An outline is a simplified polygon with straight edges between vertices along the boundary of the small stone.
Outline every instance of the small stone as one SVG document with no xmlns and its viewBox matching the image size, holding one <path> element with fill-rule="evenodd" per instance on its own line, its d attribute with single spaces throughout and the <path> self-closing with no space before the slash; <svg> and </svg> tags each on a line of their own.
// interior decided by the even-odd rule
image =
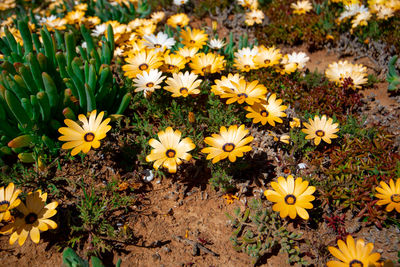
<svg viewBox="0 0 400 267">
<path fill-rule="evenodd" d="M 152 255 L 152 258 L 155 260 L 161 260 L 161 257 L 158 253 L 157 251 L 156 253 Z"/>
<path fill-rule="evenodd" d="M 154 179 L 154 175 L 152 171 L 153 170 L 147 169 L 146 169 L 142 172 L 143 174 L 143 178 L 144 182 L 150 182 Z"/>
<path fill-rule="evenodd" d="M 163 246 L 163 250 L 168 253 L 172 251 L 171 250 L 169 247 L 165 246 L 164 248 Z"/>
</svg>

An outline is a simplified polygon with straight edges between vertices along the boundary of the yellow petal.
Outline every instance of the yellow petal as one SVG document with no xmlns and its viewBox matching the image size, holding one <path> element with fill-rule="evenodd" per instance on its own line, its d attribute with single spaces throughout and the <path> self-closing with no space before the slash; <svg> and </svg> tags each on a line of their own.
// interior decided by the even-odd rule
<svg viewBox="0 0 400 267">
<path fill-rule="evenodd" d="M 30 234 L 31 240 L 35 243 L 39 243 L 40 239 L 40 233 L 38 228 L 36 227 L 32 227 L 31 232 L 30 230 Z"/>
</svg>

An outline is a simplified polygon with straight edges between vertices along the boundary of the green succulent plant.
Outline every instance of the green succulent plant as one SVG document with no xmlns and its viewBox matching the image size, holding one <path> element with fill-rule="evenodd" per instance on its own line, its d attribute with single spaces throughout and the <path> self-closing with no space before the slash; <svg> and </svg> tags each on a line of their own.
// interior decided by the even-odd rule
<svg viewBox="0 0 400 267">
<path fill-rule="evenodd" d="M 393 56 L 390 60 L 388 65 L 388 69 L 387 80 L 389 84 L 388 89 L 390 91 L 395 91 L 399 89 L 400 87 L 400 77 L 396 69 L 395 65 L 398 58 L 397 56 Z"/>
<path fill-rule="evenodd" d="M 90 267 L 88 266 L 97 267 L 103 267 L 105 266 L 101 260 L 98 257 L 94 256 L 91 257 L 91 265 L 89 265 L 88 261 L 83 259 L 77 255 L 75 251 L 68 247 L 63 251 L 63 266 L 68 267 Z M 121 260 L 120 258 L 115 266 L 118 267 L 121 265 Z"/>
<path fill-rule="evenodd" d="M 263 207 L 261 200 L 257 199 L 252 199 L 249 203 L 248 207 L 242 212 L 239 207 L 234 210 L 234 216 L 226 214 L 230 221 L 234 230 L 230 239 L 235 250 L 247 253 L 252 258 L 252 262 L 255 266 L 264 254 L 271 253 L 274 249 L 279 248 L 280 253 L 287 253 L 289 257 L 289 263 L 298 263 L 302 266 L 305 266 L 309 264 L 300 256 L 300 251 L 298 247 L 298 242 L 301 238 L 301 234 L 288 231 L 285 225 L 280 218 L 277 213 L 272 212 L 269 208 Z"/>
<path fill-rule="evenodd" d="M 113 76 L 110 64 L 113 58 L 114 42 L 112 27 L 109 25 L 107 32 L 107 38 L 103 37 L 101 41 L 101 47 L 97 45 L 86 28 L 81 25 L 81 35 L 86 43 L 86 49 L 81 46 L 76 47 L 76 39 L 81 36 L 68 32 L 63 35 L 57 31 L 53 35 L 45 27 L 40 30 L 40 35 L 31 32 L 25 19 L 17 22 L 24 46 L 17 42 L 13 35 L 6 29 L 6 36 L 0 39 L 0 51 L 5 56 L 1 66 L 0 82 L 0 154 L 9 154 L 13 151 L 20 154 L 19 158 L 24 162 L 33 162 L 38 160 L 40 152 L 43 147 L 54 148 L 54 143 L 50 137 L 54 137 L 64 118 L 75 119 L 77 114 L 89 112 L 96 109 L 112 114 L 122 114 L 129 104 L 132 95 L 124 87 L 120 87 Z M 36 152 L 28 148 L 39 148 Z M 11 145 L 6 145 L 11 141 Z"/>
</svg>

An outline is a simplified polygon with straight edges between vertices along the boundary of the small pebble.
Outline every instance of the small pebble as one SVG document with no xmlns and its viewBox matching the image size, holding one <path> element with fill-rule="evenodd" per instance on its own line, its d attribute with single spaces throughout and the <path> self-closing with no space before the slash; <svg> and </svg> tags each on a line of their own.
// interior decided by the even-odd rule
<svg viewBox="0 0 400 267">
<path fill-rule="evenodd" d="M 156 253 L 152 255 L 152 258 L 155 260 L 161 260 L 161 257 L 158 253 L 157 251 Z"/>
</svg>

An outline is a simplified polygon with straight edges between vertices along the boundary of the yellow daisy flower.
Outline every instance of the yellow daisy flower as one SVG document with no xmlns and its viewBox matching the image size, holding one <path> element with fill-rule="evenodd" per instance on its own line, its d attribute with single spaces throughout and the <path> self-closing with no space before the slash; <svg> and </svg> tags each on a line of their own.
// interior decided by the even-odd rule
<svg viewBox="0 0 400 267">
<path fill-rule="evenodd" d="M 19 217 L 12 223 L 3 227 L 0 231 L 3 234 L 12 232 L 9 242 L 12 246 L 18 239 L 18 243 L 21 247 L 25 242 L 29 233 L 31 240 L 35 243 L 39 243 L 40 239 L 40 231 L 46 231 L 49 229 L 53 229 L 57 228 L 57 224 L 53 221 L 49 219 L 57 213 L 56 207 L 58 206 L 58 202 L 55 201 L 46 205 L 47 193 L 42 194 L 41 190 L 37 190 L 35 193 L 29 192 L 26 198 L 26 205 L 21 202 L 17 209 L 23 214 L 23 218 Z"/>
<path fill-rule="evenodd" d="M 338 123 L 333 123 L 333 119 L 331 118 L 327 119 L 326 115 L 323 115 L 321 119 L 319 116 L 315 116 L 313 121 L 310 117 L 309 120 L 310 124 L 305 122 L 304 125 L 307 129 L 302 129 L 302 132 L 306 133 L 308 135 L 304 138 L 307 139 L 314 139 L 314 141 L 315 145 L 319 145 L 321 139 L 327 143 L 329 144 L 331 143 L 331 139 L 337 138 L 338 137 L 335 133 L 339 131 L 338 127 Z"/>
<path fill-rule="evenodd" d="M 247 82 L 242 78 L 238 83 L 232 82 L 234 86 L 233 91 L 228 89 L 231 88 L 223 87 L 226 92 L 220 95 L 221 98 L 229 98 L 225 104 L 230 104 L 236 102 L 242 105 L 245 101 L 248 105 L 252 105 L 256 102 L 260 102 L 261 100 L 266 98 L 267 89 L 264 85 L 260 84 L 255 80 L 251 82 Z"/>
<path fill-rule="evenodd" d="M 203 153 L 208 153 L 206 160 L 212 159 L 212 163 L 215 163 L 228 157 L 231 162 L 235 162 L 237 157 L 242 157 L 244 153 L 252 150 L 252 146 L 246 145 L 251 142 L 255 138 L 252 136 L 244 137 L 248 134 L 249 130 L 245 129 L 245 125 L 241 125 L 238 129 L 238 125 L 231 125 L 228 130 L 223 125 L 220 129 L 220 134 L 212 134 L 212 137 L 206 137 L 204 141 L 207 144 L 211 146 L 204 148 L 200 151 Z"/>
<path fill-rule="evenodd" d="M 233 204 L 235 199 L 238 200 L 240 199 L 235 195 L 229 193 L 222 196 L 225 199 L 227 204 Z"/>
<path fill-rule="evenodd" d="M 194 73 L 202 75 L 219 72 L 223 70 L 225 66 L 225 62 L 224 57 L 217 54 L 211 53 L 206 54 L 202 53 L 199 53 L 194 56 L 191 63 L 189 63 L 190 68 L 192 69 Z"/>
<path fill-rule="evenodd" d="M 345 61 L 340 61 L 338 62 L 334 62 L 328 65 L 328 67 L 325 72 L 326 77 L 331 81 L 336 83 L 338 85 L 343 86 L 344 81 L 351 79 L 350 87 L 354 89 L 358 89 L 362 87 L 362 85 L 366 84 L 368 80 L 367 77 L 367 71 L 366 67 L 360 64 L 352 64 Z"/>
<path fill-rule="evenodd" d="M 258 51 L 258 49 L 254 49 L 250 50 L 249 48 L 245 48 L 245 49 L 240 50 L 234 54 L 235 58 L 234 59 L 234 67 L 241 71 L 248 72 L 253 69 L 257 69 L 258 67 L 254 60 L 256 55 Z M 253 51 L 251 50 L 255 50 L 255 54 Z"/>
<path fill-rule="evenodd" d="M 289 175 L 286 180 L 284 177 L 278 177 L 278 182 L 272 182 L 271 185 L 274 190 L 266 190 L 264 193 L 267 199 L 272 202 L 277 202 L 273 206 L 273 211 L 279 211 L 282 218 L 289 216 L 292 220 L 298 215 L 305 220 L 309 220 L 309 215 L 306 209 L 310 209 L 314 207 L 310 202 L 316 198 L 312 195 L 315 191 L 317 189 L 313 186 L 307 186 L 309 185 L 308 181 L 303 181 L 301 177 L 294 179 L 292 175 Z"/>
<path fill-rule="evenodd" d="M 358 267 L 375 265 L 377 266 L 378 262 L 377 262 L 380 258 L 380 253 L 371 253 L 374 247 L 373 243 L 369 243 L 365 245 L 364 239 L 359 239 L 355 242 L 352 236 L 348 235 L 346 239 L 346 243 L 342 240 L 338 240 L 337 242 L 339 249 L 338 249 L 329 245 L 328 249 L 333 256 L 341 261 L 331 261 L 327 262 L 327 267 L 340 267 L 345 266 Z"/>
<path fill-rule="evenodd" d="M 376 191 L 380 192 L 375 195 L 375 196 L 380 199 L 376 204 L 379 205 L 387 205 L 386 207 L 386 211 L 391 212 L 394 208 L 399 214 L 400 212 L 400 179 L 396 179 L 396 183 L 391 179 L 390 178 L 389 185 L 382 181 L 380 183 L 380 187 L 376 187 Z"/>
<path fill-rule="evenodd" d="M 181 13 L 173 15 L 167 20 L 167 25 L 168 25 L 175 28 L 179 27 L 182 28 L 188 25 L 189 21 L 190 21 L 189 17 L 185 14 L 184 13 Z"/>
<path fill-rule="evenodd" d="M 172 54 L 166 53 L 168 54 L 164 55 L 164 65 L 162 66 L 162 70 L 166 72 L 175 73 L 179 71 L 180 70 L 185 68 L 186 60 L 185 58 L 178 54 Z"/>
<path fill-rule="evenodd" d="M 190 62 L 192 58 L 196 55 L 199 49 L 196 47 L 188 47 L 184 46 L 186 47 L 181 47 L 177 52 L 177 53 L 185 58 L 187 62 Z"/>
<path fill-rule="evenodd" d="M 138 74 L 136 78 L 132 80 L 136 89 L 133 91 L 138 92 L 143 91 L 145 97 L 149 97 L 154 91 L 154 90 L 162 88 L 161 87 L 160 83 L 161 84 L 166 77 L 167 76 L 162 76 L 163 73 L 157 69 L 152 69 L 148 71 L 143 71 L 143 74 Z"/>
<path fill-rule="evenodd" d="M 238 2 L 242 7 L 253 10 L 258 8 L 258 0 L 238 0 Z"/>
<path fill-rule="evenodd" d="M 263 12 L 260 10 L 254 9 L 250 11 L 245 13 L 245 24 L 249 26 L 253 26 L 255 24 L 261 24 L 265 16 Z"/>
<path fill-rule="evenodd" d="M 303 0 L 305 1 L 298 1 L 297 3 L 293 3 L 291 4 L 291 8 L 294 9 L 293 13 L 296 14 L 304 14 L 311 10 L 312 10 L 312 4 L 307 0 Z"/>
<path fill-rule="evenodd" d="M 134 56 L 140 52 L 147 51 L 148 51 L 146 46 L 143 40 L 135 39 L 133 39 L 126 44 L 127 46 L 126 50 L 130 50 L 124 54 L 127 56 L 131 58 L 136 57 Z M 156 55 L 158 55 L 159 54 L 155 51 L 154 51 Z M 157 60 L 161 61 L 161 57 Z"/>
<path fill-rule="evenodd" d="M 82 4 L 75 5 L 74 8 L 75 10 L 86 11 L 87 11 L 88 5 L 85 3 L 80 3 Z"/>
<path fill-rule="evenodd" d="M 251 112 L 246 115 L 247 118 L 252 118 L 254 123 L 261 122 L 263 126 L 268 122 L 271 126 L 275 126 L 275 122 L 281 123 L 284 121 L 279 117 L 286 117 L 286 115 L 283 111 L 287 109 L 287 106 L 282 105 L 282 100 L 280 99 L 276 100 L 276 94 L 272 94 L 268 99 L 267 103 L 256 103 L 252 106 L 245 107 L 245 110 Z"/>
<path fill-rule="evenodd" d="M 84 21 L 83 20 L 82 18 L 85 16 L 85 12 L 77 10 L 68 12 L 65 18 L 66 19 L 68 24 L 79 24 Z"/>
<path fill-rule="evenodd" d="M 249 72 L 250 70 L 254 70 L 259 68 L 258 67 L 254 61 L 254 56 L 245 55 L 239 56 L 236 55 L 238 53 L 235 53 L 235 56 L 234 62 L 233 66 L 239 70 L 240 71 Z"/>
<path fill-rule="evenodd" d="M 161 22 L 164 18 L 165 16 L 165 12 L 161 11 L 157 11 L 159 12 L 155 12 L 151 14 L 151 19 L 156 23 L 157 23 Z"/>
<path fill-rule="evenodd" d="M 54 31 L 54 29 L 61 30 L 65 30 L 66 28 L 67 20 L 59 18 L 51 17 L 51 19 L 47 19 L 43 24 L 50 30 L 48 31 Z"/>
<path fill-rule="evenodd" d="M 262 67 L 270 67 L 279 64 L 282 57 L 282 54 L 280 53 L 280 49 L 276 49 L 274 46 L 269 48 L 264 47 L 266 46 L 260 46 L 257 54 L 254 59 L 255 63 L 261 68 Z"/>
<path fill-rule="evenodd" d="M 78 119 L 84 124 L 81 126 L 77 123 L 69 119 L 64 120 L 65 124 L 69 127 L 62 127 L 57 130 L 63 135 L 58 138 L 61 141 L 68 141 L 62 145 L 62 149 L 69 149 L 73 148 L 71 154 L 73 156 L 77 154 L 81 151 L 84 153 L 88 153 L 91 147 L 96 148 L 100 147 L 100 140 L 106 137 L 106 133 L 112 128 L 108 124 L 110 121 L 110 117 L 102 121 L 105 112 L 100 112 L 96 118 L 96 109 L 89 114 L 89 121 L 84 114 L 79 114 Z"/>
<path fill-rule="evenodd" d="M 95 16 L 90 16 L 86 18 L 85 18 L 84 22 L 85 26 L 89 27 L 87 28 L 91 28 L 95 27 L 95 26 L 100 24 L 101 22 L 100 18 Z"/>
<path fill-rule="evenodd" d="M 153 34 L 155 32 L 157 25 L 153 23 L 149 24 L 147 24 L 139 27 L 139 28 L 136 29 L 136 31 L 139 35 L 143 37 L 144 36 Z"/>
<path fill-rule="evenodd" d="M 286 74 L 289 74 L 297 70 L 300 70 L 304 68 L 306 64 L 309 60 L 309 57 L 303 52 L 294 52 L 291 54 L 284 55 L 281 61 L 282 66 L 283 64 L 283 70 L 282 68 L 281 73 L 282 75 Z"/>
<path fill-rule="evenodd" d="M 290 127 L 292 128 L 301 127 L 301 122 L 299 118 L 294 117 L 292 120 L 292 121 L 289 122 Z"/>
<path fill-rule="evenodd" d="M 164 89 L 172 93 L 172 97 L 179 97 L 181 96 L 186 97 L 190 94 L 199 94 L 201 90 L 197 89 L 200 85 L 202 81 L 201 79 L 197 80 L 198 76 L 199 75 L 194 74 L 187 71 L 185 73 L 179 72 L 178 74 L 174 73 L 173 72 L 173 77 L 168 77 L 166 81 L 167 86 L 164 87 Z"/>
<path fill-rule="evenodd" d="M 182 30 L 181 32 L 182 44 L 188 47 L 195 47 L 201 49 L 206 43 L 208 39 L 208 35 L 206 34 L 204 30 L 196 29 L 191 30 L 190 28 L 185 29 L 187 30 Z"/>
<path fill-rule="evenodd" d="M 182 159 L 188 161 L 191 159 L 191 155 L 187 153 L 195 148 L 195 145 L 189 137 L 181 140 L 181 132 L 178 130 L 174 131 L 170 126 L 164 131 L 160 131 L 158 134 L 159 141 L 155 139 L 150 139 L 149 142 L 150 146 L 154 148 L 149 155 L 147 155 L 146 162 L 155 161 L 153 165 L 154 169 L 158 170 L 161 165 L 165 168 L 167 168 L 170 173 L 176 173 L 177 165 L 180 165 L 182 163 Z"/>
<path fill-rule="evenodd" d="M 215 80 L 215 85 L 211 85 L 211 90 L 215 95 L 219 95 L 235 91 L 235 85 L 232 83 L 239 83 L 240 80 L 244 78 L 239 75 L 240 74 L 233 74 L 229 73 L 227 77 L 226 76 L 222 76 L 220 80 Z"/>
<path fill-rule="evenodd" d="M 0 4 L 0 11 L 4 11 L 8 9 L 11 9 L 16 7 L 16 1 L 14 0 L 3 0 Z"/>
<path fill-rule="evenodd" d="M 142 74 L 144 70 L 145 71 L 151 69 L 155 69 L 161 66 L 162 64 L 162 59 L 158 54 L 158 53 L 153 50 L 149 50 L 147 51 L 143 51 L 129 57 L 125 59 L 128 64 L 122 66 L 122 70 L 125 72 L 124 75 L 130 78 L 135 78 L 138 74 Z"/>
<path fill-rule="evenodd" d="M 290 143 L 289 139 L 290 141 L 290 136 L 285 134 L 284 134 L 280 136 L 279 141 L 280 141 L 286 144 L 289 144 Z"/>
<path fill-rule="evenodd" d="M 6 187 L 6 189 L 3 187 L 0 188 L 0 222 L 4 220 L 5 221 L 9 221 L 11 217 L 10 210 L 11 210 L 16 207 L 21 203 L 20 199 L 18 199 L 18 195 L 22 192 L 20 189 L 15 190 L 14 185 L 15 184 L 11 183 Z"/>
</svg>

